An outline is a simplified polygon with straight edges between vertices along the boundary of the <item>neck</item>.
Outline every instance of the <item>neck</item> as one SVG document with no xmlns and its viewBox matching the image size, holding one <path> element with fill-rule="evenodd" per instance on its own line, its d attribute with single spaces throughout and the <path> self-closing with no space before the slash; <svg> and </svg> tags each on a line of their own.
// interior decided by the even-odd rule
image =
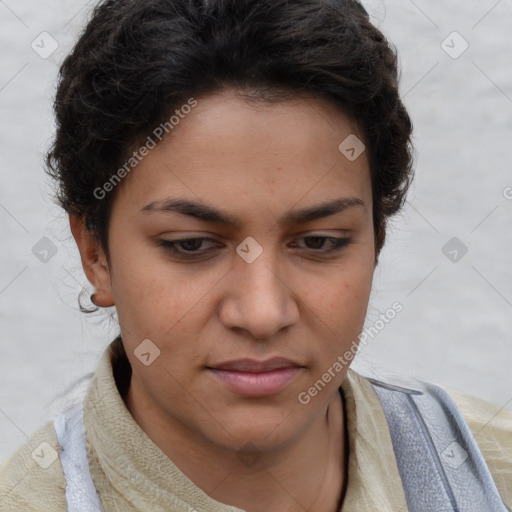
<svg viewBox="0 0 512 512">
<path fill-rule="evenodd" d="M 341 395 L 336 391 L 327 406 L 306 431 L 285 447 L 269 453 L 233 452 L 218 447 L 181 425 L 169 425 L 169 418 L 155 418 L 154 414 L 149 415 L 137 404 L 147 404 L 147 400 L 137 396 L 137 389 L 131 385 L 124 401 L 135 420 L 148 436 L 173 462 L 184 474 L 209 496 L 218 501 L 251 512 L 303 512 L 310 509 L 319 512 L 337 512 L 344 495 L 347 477 L 345 461 L 348 455 L 345 443 L 345 417 Z M 153 420 L 148 423 L 146 419 L 151 416 Z"/>
</svg>

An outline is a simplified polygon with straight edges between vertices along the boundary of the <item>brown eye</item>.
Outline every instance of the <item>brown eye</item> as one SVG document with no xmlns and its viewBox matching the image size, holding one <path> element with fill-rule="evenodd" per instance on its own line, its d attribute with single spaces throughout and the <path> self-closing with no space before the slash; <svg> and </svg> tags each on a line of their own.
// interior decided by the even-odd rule
<svg viewBox="0 0 512 512">
<path fill-rule="evenodd" d="M 350 243 L 350 239 L 348 238 L 331 237 L 321 236 L 308 236 L 301 239 L 308 242 L 304 245 L 308 246 L 306 248 L 311 250 L 315 252 L 326 253 L 330 253 L 340 251 Z"/>
<path fill-rule="evenodd" d="M 198 238 L 191 238 L 193 239 L 188 239 L 177 242 L 177 246 L 178 245 L 186 251 L 193 251 L 198 250 L 201 246 L 204 239 Z"/>
<path fill-rule="evenodd" d="M 172 240 L 174 241 L 166 240 L 161 240 L 159 244 L 161 246 L 166 250 L 176 255 L 185 257 L 190 256 L 199 256 L 207 252 L 211 252 L 211 249 L 200 249 L 205 241 L 209 241 L 214 242 L 214 240 L 207 238 L 188 238 L 190 239 Z"/>
</svg>

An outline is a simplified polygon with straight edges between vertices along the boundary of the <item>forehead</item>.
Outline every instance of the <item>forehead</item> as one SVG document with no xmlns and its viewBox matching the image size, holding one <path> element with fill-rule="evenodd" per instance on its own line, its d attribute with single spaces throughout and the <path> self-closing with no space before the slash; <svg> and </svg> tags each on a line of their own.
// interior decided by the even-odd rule
<svg viewBox="0 0 512 512">
<path fill-rule="evenodd" d="M 186 115 L 182 114 L 170 133 L 138 163 L 135 169 L 123 182 L 119 191 L 120 200 L 129 199 L 131 206 L 143 208 L 148 203 L 178 195 L 214 203 L 216 197 L 225 210 L 236 203 L 241 207 L 257 202 L 275 206 L 290 206 L 300 201 L 304 204 L 338 198 L 342 195 L 360 197 L 365 203 L 370 201 L 371 188 L 369 166 L 365 150 L 356 159 L 348 158 L 343 145 L 346 140 L 357 140 L 364 147 L 357 123 L 326 100 L 314 97 L 293 99 L 280 102 L 248 102 L 231 89 L 221 93 L 196 99 L 197 105 Z"/>
<path fill-rule="evenodd" d="M 337 106 L 321 97 L 310 96 L 296 97 L 285 96 L 283 100 L 270 102 L 256 99 L 247 100 L 235 90 L 227 89 L 217 94 L 199 98 L 196 107 L 175 127 L 164 141 L 162 147 L 179 138 L 178 144 L 194 145 L 199 151 L 206 150 L 211 153 L 218 152 L 221 157 L 229 148 L 236 154 L 243 156 L 250 154 L 264 158 L 260 150 L 265 149 L 267 156 L 283 156 L 291 160 L 292 151 L 303 155 L 317 153 L 333 145 L 337 148 L 339 137 L 355 134 L 362 140 L 356 121 L 345 113 Z"/>
</svg>

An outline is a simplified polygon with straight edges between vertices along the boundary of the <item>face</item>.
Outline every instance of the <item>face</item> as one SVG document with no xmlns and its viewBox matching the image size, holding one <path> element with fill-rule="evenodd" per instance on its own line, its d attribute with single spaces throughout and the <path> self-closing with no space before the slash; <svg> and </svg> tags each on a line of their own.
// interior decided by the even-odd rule
<svg viewBox="0 0 512 512">
<path fill-rule="evenodd" d="M 110 269 L 108 285 L 116 306 L 124 345 L 133 369 L 131 388 L 155 415 L 222 448 L 238 449 L 250 443 L 264 450 L 282 446 L 302 434 L 326 408 L 346 374 L 348 365 L 332 373 L 330 381 L 306 404 L 297 397 L 312 387 L 350 346 L 362 330 L 370 293 L 375 261 L 370 172 L 365 152 L 352 162 L 337 147 L 351 134 L 360 135 L 355 123 L 322 99 L 298 99 L 277 104 L 250 104 L 239 98 L 232 89 L 222 93 L 197 99 L 197 106 L 155 147 L 117 187 L 109 228 Z"/>
</svg>

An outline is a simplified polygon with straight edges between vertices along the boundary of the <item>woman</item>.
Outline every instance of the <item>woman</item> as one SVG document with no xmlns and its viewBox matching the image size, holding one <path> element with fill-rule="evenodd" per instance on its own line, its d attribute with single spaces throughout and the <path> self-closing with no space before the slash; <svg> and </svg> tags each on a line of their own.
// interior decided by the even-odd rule
<svg viewBox="0 0 512 512">
<path fill-rule="evenodd" d="M 396 55 L 356 0 L 144 0 L 108 0 L 101 3 L 61 69 L 56 101 L 57 135 L 48 159 L 51 175 L 58 180 L 60 205 L 66 210 L 88 280 L 94 286 L 93 303 L 100 308 L 115 306 L 121 333 L 106 349 L 84 399 L 41 429 L 3 465 L 0 475 L 0 510 L 49 511 L 288 511 L 508 510 L 512 507 L 511 415 L 469 396 L 451 393 L 455 403 L 439 388 L 418 382 L 386 383 L 366 379 L 349 369 L 361 335 L 378 256 L 384 244 L 387 219 L 401 209 L 411 178 L 411 123 L 398 95 Z"/>
</svg>

